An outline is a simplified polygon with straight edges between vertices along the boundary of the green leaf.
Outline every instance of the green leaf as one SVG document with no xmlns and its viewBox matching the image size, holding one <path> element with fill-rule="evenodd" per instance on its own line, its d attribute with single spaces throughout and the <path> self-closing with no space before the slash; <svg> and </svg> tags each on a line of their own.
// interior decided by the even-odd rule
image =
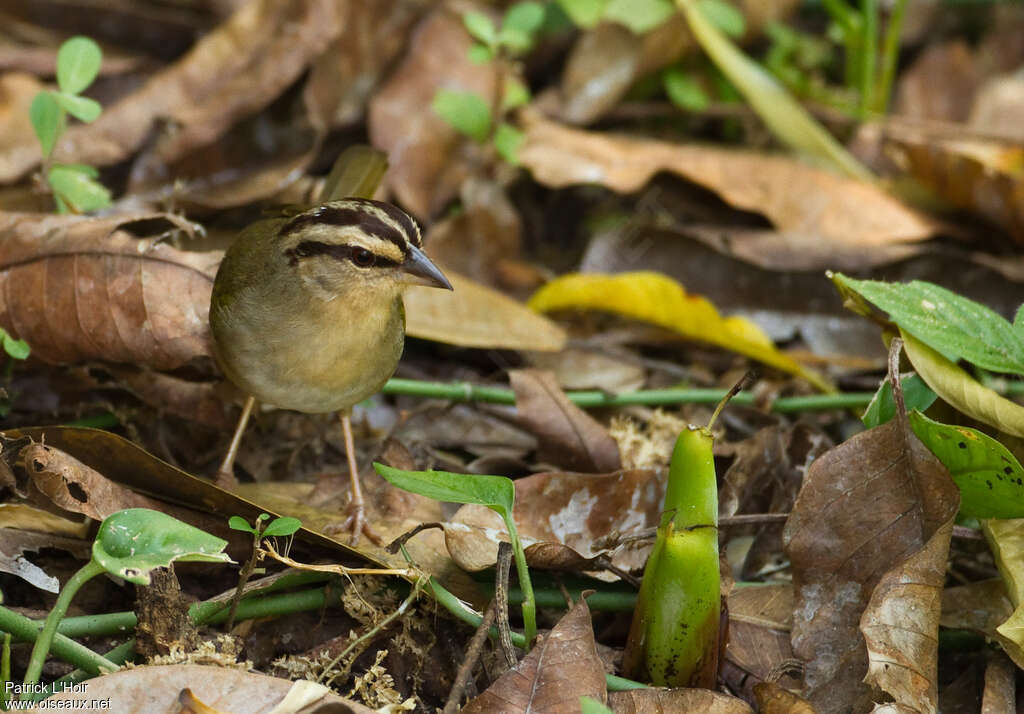
<svg viewBox="0 0 1024 714">
<path fill-rule="evenodd" d="M 63 116 L 59 105 L 52 92 L 44 91 L 36 95 L 31 104 L 29 112 L 32 125 L 41 145 L 44 158 L 49 156 L 63 128 Z"/>
<path fill-rule="evenodd" d="M 56 164 L 49 170 L 48 181 L 55 194 L 67 204 L 75 213 L 85 213 L 108 206 L 111 202 L 111 195 L 108 189 L 94 179 L 98 172 L 92 167 L 75 164 Z"/>
<path fill-rule="evenodd" d="M 1024 332 L 1015 329 L 1009 322 L 989 308 L 934 284 L 922 281 L 899 283 L 852 279 L 836 273 L 831 278 L 845 296 L 852 292 L 889 314 L 889 318 L 901 328 L 951 361 L 963 359 L 985 369 L 997 372 L 1024 374 Z"/>
<path fill-rule="evenodd" d="M 57 58 L 57 79 L 59 88 L 64 92 L 72 94 L 77 94 L 83 91 L 93 82 L 99 71 L 102 59 L 102 54 L 100 48 L 92 39 L 82 36 L 77 36 L 71 38 L 62 44 L 58 51 Z"/>
<path fill-rule="evenodd" d="M 665 71 L 662 76 L 663 85 L 667 96 L 674 105 L 687 111 L 698 112 L 705 110 L 710 105 L 710 98 L 698 82 L 691 76 L 678 67 L 673 67 Z"/>
<path fill-rule="evenodd" d="M 483 505 L 493 509 L 504 517 L 509 516 L 512 512 L 515 494 L 513 482 L 506 477 L 490 475 L 462 474 L 440 471 L 407 471 L 390 467 L 379 463 L 374 463 L 374 467 L 379 475 L 396 487 L 436 500 L 458 503 Z"/>
<path fill-rule="evenodd" d="M 1024 469 L 1010 451 L 997 441 L 977 430 L 965 427 L 941 424 L 932 420 L 915 410 L 908 415 L 913 432 L 947 468 L 961 492 L 961 514 L 979 518 L 1024 518 Z"/>
<path fill-rule="evenodd" d="M 485 141 L 488 136 L 491 123 L 490 108 L 481 96 L 473 92 L 467 92 L 445 89 L 439 89 L 435 95 L 432 104 L 432 109 L 458 131 L 480 142 Z"/>
<path fill-rule="evenodd" d="M 581 714 L 614 714 L 613 710 L 594 698 L 589 696 L 581 696 L 580 699 Z"/>
<path fill-rule="evenodd" d="M 255 534 L 255 529 L 246 520 L 239 516 L 233 516 L 229 518 L 228 524 L 231 529 Z"/>
<path fill-rule="evenodd" d="M 275 537 L 292 535 L 302 527 L 301 520 L 291 517 L 279 517 L 270 522 L 267 527 L 263 530 L 261 535 L 266 536 L 275 536 Z"/>
<path fill-rule="evenodd" d="M 495 148 L 505 161 L 513 165 L 519 165 L 518 151 L 525 138 L 524 133 L 507 123 L 502 123 L 497 129 L 495 133 L 494 142 Z"/>
<path fill-rule="evenodd" d="M 896 406 L 892 394 L 891 384 L 887 376 L 873 397 L 860 419 L 868 429 L 889 422 L 896 415 Z M 928 409 L 937 397 L 918 374 L 915 373 L 902 377 L 900 381 L 903 391 L 906 410 L 916 409 L 923 412 Z"/>
<path fill-rule="evenodd" d="M 746 30 L 745 18 L 740 10 L 730 3 L 723 0 L 700 0 L 700 8 L 707 19 L 725 34 L 735 38 L 743 37 Z"/>
<path fill-rule="evenodd" d="M 158 511 L 140 508 L 119 511 L 106 518 L 101 524 L 93 545 L 93 559 L 109 573 L 139 585 L 149 585 L 151 570 L 160 567 L 166 567 L 175 561 L 194 562 L 232 562 L 228 555 L 222 552 L 227 545 L 226 541 Z"/>
<path fill-rule="evenodd" d="M 475 43 L 468 49 L 467 53 L 468 59 L 475 64 L 484 64 L 491 61 L 495 54 L 485 45 L 479 43 Z"/>
<path fill-rule="evenodd" d="M 670 0 L 609 0 L 603 14 L 603 19 L 616 22 L 625 26 L 635 34 L 643 34 L 661 25 L 677 11 Z"/>
<path fill-rule="evenodd" d="M 56 102 L 66 111 L 73 116 L 81 121 L 88 123 L 93 121 L 100 116 L 102 109 L 101 105 L 97 101 L 87 97 L 83 97 L 62 92 L 57 92 L 52 94 Z"/>
<path fill-rule="evenodd" d="M 503 44 L 512 50 L 521 52 L 529 50 L 532 46 L 535 34 L 544 21 L 545 13 L 544 7 L 540 3 L 534 2 L 520 2 L 512 7 L 506 12 L 498 38 L 499 43 Z"/>
<path fill-rule="evenodd" d="M 12 358 L 22 360 L 26 359 L 30 353 L 30 348 L 27 342 L 21 339 L 15 339 L 5 332 L 3 334 L 3 347 L 6 353 Z"/>
<path fill-rule="evenodd" d="M 490 47 L 494 46 L 497 40 L 497 31 L 494 23 L 491 18 L 481 12 L 473 11 L 469 11 L 462 15 L 463 24 L 470 35 L 485 45 Z"/>
<path fill-rule="evenodd" d="M 508 77 L 504 85 L 503 110 L 510 110 L 524 105 L 530 101 L 530 92 L 526 85 L 518 79 L 513 77 Z"/>
<path fill-rule="evenodd" d="M 559 5 L 572 21 L 576 25 L 583 28 L 590 28 L 596 25 L 602 18 L 608 0 L 558 0 Z"/>
</svg>

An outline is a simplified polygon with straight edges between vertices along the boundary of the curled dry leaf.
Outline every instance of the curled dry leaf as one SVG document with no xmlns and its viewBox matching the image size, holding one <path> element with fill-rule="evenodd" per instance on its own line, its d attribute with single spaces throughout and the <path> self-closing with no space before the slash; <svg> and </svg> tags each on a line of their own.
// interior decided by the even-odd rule
<svg viewBox="0 0 1024 714">
<path fill-rule="evenodd" d="M 753 689 L 757 700 L 758 710 L 762 714 L 816 714 L 814 707 L 800 696 L 781 687 L 774 682 L 764 681 L 754 685 Z"/>
<path fill-rule="evenodd" d="M 158 239 L 138 240 L 125 230 L 131 223 L 162 219 L 180 227 L 184 222 L 168 214 L 104 218 L 9 213 L 0 215 L 0 326 L 15 336 L 28 341 L 35 357 L 49 362 L 68 363 L 94 359 L 143 365 L 159 369 L 173 369 L 210 354 L 208 327 L 209 294 L 221 253 L 190 253 L 159 243 Z"/>
<path fill-rule="evenodd" d="M 982 527 L 1002 577 L 1003 593 L 1008 599 L 1013 611 L 995 626 L 995 635 L 1009 656 L 1020 666 L 1024 666 L 1024 606 L 1022 602 L 1024 587 L 1024 519 L 989 519 L 982 522 Z M 988 617 L 975 628 L 988 632 L 994 618 L 998 616 L 1002 604 L 997 593 L 990 593 L 990 598 L 986 601 Z"/>
<path fill-rule="evenodd" d="M 539 445 L 537 457 L 540 461 L 573 471 L 596 473 L 615 471 L 622 467 L 617 443 L 600 423 L 580 408 L 570 402 L 561 389 L 552 373 L 534 369 L 522 369 L 509 371 L 510 383 L 515 393 L 517 412 L 522 423 L 538 437 Z"/>
<path fill-rule="evenodd" d="M 93 124 L 73 126 L 59 142 L 54 156 L 59 160 L 83 162 L 92 165 L 108 165 L 128 158 L 145 143 L 159 122 L 168 122 L 175 130 L 162 133 L 148 151 L 153 155 L 147 162 L 156 170 L 197 147 L 208 145 L 224 134 L 238 119 L 263 109 L 293 83 L 340 32 L 350 10 L 359 3 L 340 3 L 333 0 L 297 0 L 285 4 L 274 0 L 258 0 L 242 5 L 231 17 L 195 44 L 192 49 L 174 64 L 152 76 L 141 88 L 107 109 Z"/>
<path fill-rule="evenodd" d="M 677 144 L 572 129 L 541 118 L 537 113 L 523 112 L 526 135 L 518 154 L 521 162 L 541 184 L 556 188 L 579 184 L 599 184 L 619 193 L 637 192 L 659 171 L 668 171 L 711 190 L 739 209 L 761 213 L 772 222 L 776 230 L 754 231 L 735 236 L 731 246 L 732 253 L 755 264 L 785 270 L 818 269 L 821 265 L 862 267 L 887 263 L 919 252 L 917 243 L 935 233 L 936 224 L 871 184 L 836 175 L 785 157 L 687 144 Z"/>
<path fill-rule="evenodd" d="M 594 540 L 615 531 L 624 533 L 658 524 L 665 485 L 655 470 L 635 469 L 606 474 L 551 473 L 535 474 L 515 481 L 516 497 L 513 516 L 527 551 L 529 565 L 540 568 L 561 567 L 580 558 L 587 561 L 603 552 L 593 546 Z M 465 505 L 457 511 L 444 532 L 449 552 L 459 566 L 473 572 L 494 566 L 499 540 L 509 540 L 504 525 L 495 512 L 483 506 Z M 621 548 L 609 557 L 614 565 L 625 570 L 640 569 L 646 560 L 647 549 Z M 535 543 L 545 543 L 545 548 L 532 548 Z M 558 552 L 560 547 L 574 552 L 566 554 Z M 534 559 L 529 558 L 533 549 Z"/>
<path fill-rule="evenodd" d="M 908 706 L 934 710 L 940 577 L 936 583 L 933 573 L 943 571 L 951 525 L 960 496 L 943 465 L 916 438 L 902 419 L 897 419 L 857 435 L 822 455 L 811 465 L 784 532 L 784 541 L 792 564 L 796 600 L 792 638 L 794 653 L 806 663 L 805 695 L 819 711 L 828 712 L 869 704 L 873 694 L 861 681 L 868 672 L 868 657 L 858 624 L 871 628 L 872 670 L 908 658 L 915 662 L 915 669 L 890 673 L 892 679 L 873 676 L 873 680 Z M 893 627 L 890 619 L 879 614 L 889 610 L 915 612 Z M 918 579 L 898 587 L 901 574 L 911 574 Z"/>
<path fill-rule="evenodd" d="M 161 510 L 159 503 L 138 494 L 125 487 L 115 483 L 69 454 L 50 446 L 34 443 L 24 448 L 21 452 L 33 486 L 46 501 L 66 511 L 82 514 L 99 522 L 115 512 L 130 508 L 145 508 Z"/>
<path fill-rule="evenodd" d="M 603 666 L 597 652 L 589 609 L 585 600 L 581 600 L 563 616 L 556 626 L 543 638 L 517 666 L 500 677 L 490 687 L 461 710 L 463 714 L 480 714 L 499 711 L 508 714 L 524 714 L 528 712 L 573 713 L 580 711 L 580 696 L 590 696 L 604 703 L 607 695 Z"/>
<path fill-rule="evenodd" d="M 90 549 L 88 541 L 45 533 L 9 528 L 0 528 L 0 572 L 6 573 L 19 577 L 35 587 L 47 592 L 58 593 L 61 585 L 57 578 L 49 575 L 41 568 L 32 563 L 25 557 L 25 553 L 55 548 L 70 552 L 79 558 L 88 559 Z"/>
<path fill-rule="evenodd" d="M 476 149 L 431 108 L 436 92 L 441 89 L 475 93 L 489 101 L 494 92 L 495 73 L 488 65 L 473 64 L 467 57 L 472 42 L 458 13 L 442 7 L 430 13 L 414 32 L 410 46 L 402 62 L 371 100 L 369 105 L 368 128 L 373 145 L 387 152 L 390 165 L 386 181 L 406 208 L 421 220 L 428 218 L 456 195 L 469 170 L 466 153 L 472 153 Z"/>
</svg>

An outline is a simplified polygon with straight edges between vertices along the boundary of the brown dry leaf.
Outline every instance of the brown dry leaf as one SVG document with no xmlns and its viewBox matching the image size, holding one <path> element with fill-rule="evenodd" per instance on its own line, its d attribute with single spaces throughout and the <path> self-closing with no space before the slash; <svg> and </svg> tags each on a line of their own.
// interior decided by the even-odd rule
<svg viewBox="0 0 1024 714">
<path fill-rule="evenodd" d="M 688 144 L 678 144 L 572 129 L 541 118 L 534 113 L 523 112 L 526 134 L 518 156 L 539 183 L 555 188 L 579 184 L 599 184 L 622 194 L 640 190 L 658 171 L 669 171 L 711 190 L 737 208 L 761 213 L 772 222 L 777 230 L 748 231 L 731 245 L 733 254 L 758 265 L 786 270 L 817 269 L 826 259 L 829 265 L 861 268 L 890 262 L 919 252 L 919 242 L 935 233 L 936 224 L 875 186 L 820 170 L 786 157 Z"/>
<path fill-rule="evenodd" d="M 303 98 L 308 109 L 311 123 L 321 133 L 357 122 L 362 118 L 370 94 L 376 87 L 382 75 L 407 45 L 409 32 L 413 23 L 422 12 L 422 4 L 410 0 L 379 0 L 373 3 L 351 2 L 341 33 L 315 61 L 303 91 Z"/>
<path fill-rule="evenodd" d="M 682 15 L 676 15 L 641 37 L 617 23 L 603 23 L 583 34 L 576 43 L 566 61 L 561 83 L 562 106 L 558 114 L 570 124 L 588 124 L 598 119 L 616 106 L 637 79 L 670 64 L 685 52 L 693 49 L 696 45 Z"/>
<path fill-rule="evenodd" d="M 10 177 L 19 173 L 24 166 L 33 166 L 42 160 L 41 149 L 29 119 L 29 108 L 36 94 L 46 87 L 34 77 L 20 72 L 11 72 L 0 75 L 0 177 Z"/>
<path fill-rule="evenodd" d="M 617 714 L 662 714 L 669 712 L 680 714 L 753 714 L 751 706 L 741 699 L 708 689 L 687 688 L 665 689 L 648 688 L 624 691 L 610 692 L 608 698 L 608 705 Z"/>
<path fill-rule="evenodd" d="M 462 210 L 456 215 L 440 220 L 432 225 L 425 240 L 435 261 L 483 284 L 501 287 L 502 267 L 520 256 L 522 224 L 519 214 L 500 183 L 471 175 L 462 185 L 460 191 Z"/>
<path fill-rule="evenodd" d="M 11 574 L 24 580 L 40 590 L 55 593 L 60 591 L 60 584 L 57 578 L 48 575 L 45 571 L 28 560 L 25 556 L 26 551 L 33 552 L 54 548 L 69 551 L 79 558 L 88 559 L 91 543 L 85 540 L 56 536 L 52 533 L 45 533 L 0 527 L 0 572 Z"/>
<path fill-rule="evenodd" d="M 111 481 L 102 474 L 61 450 L 41 443 L 33 443 L 21 450 L 21 456 L 30 475 L 32 484 L 38 493 L 29 495 L 41 505 L 48 502 L 65 511 L 82 514 L 99 522 L 117 511 L 131 508 L 144 508 L 162 510 L 159 503 Z"/>
<path fill-rule="evenodd" d="M 953 207 L 969 211 L 1002 227 L 1020 244 L 1024 244 L 1024 148 L 1016 141 L 1006 141 L 973 135 L 966 129 L 953 134 L 948 131 L 931 131 L 926 127 L 917 127 L 910 123 L 893 121 L 883 128 L 883 147 L 887 154 L 896 158 L 901 167 Z"/>
<path fill-rule="evenodd" d="M 734 587 L 728 594 L 729 628 L 725 660 L 738 667 L 745 675 L 745 693 L 754 682 L 766 679 L 778 671 L 785 662 L 794 659 L 790 642 L 794 596 L 792 586 L 787 583 Z M 799 687 L 799 680 L 787 677 L 780 682 L 788 687 Z"/>
<path fill-rule="evenodd" d="M 1017 712 L 1015 679 L 1016 677 L 1016 668 L 1013 662 L 1004 654 L 1000 652 L 994 652 L 990 654 L 985 673 L 985 682 L 981 710 L 981 714 L 999 714 L 1003 712 Z"/>
<path fill-rule="evenodd" d="M 421 286 L 412 286 L 405 291 L 406 331 L 409 336 L 432 340 L 465 347 L 495 348 L 546 351 L 556 351 L 565 347 L 566 333 L 552 321 L 532 311 L 522 304 L 498 292 L 442 267 L 453 286 L 453 292 Z"/>
<path fill-rule="evenodd" d="M 89 679 L 88 697 L 117 702 L 119 714 L 147 714 L 153 712 L 213 711 L 218 712 L 321 711 L 336 711 L 354 714 L 374 714 L 372 710 L 359 703 L 338 696 L 325 687 L 309 682 L 292 682 L 286 679 L 259 674 L 232 667 L 179 664 L 156 666 L 140 666 Z M 47 699 L 50 706 L 45 709 L 37 707 L 29 711 L 43 712 L 62 705 L 71 707 L 73 702 L 82 702 L 82 692 L 68 689 Z M 185 699 L 202 702 L 208 709 L 182 709 L 180 695 L 187 691 L 192 695 Z"/>
<path fill-rule="evenodd" d="M 585 600 L 580 600 L 530 652 L 517 666 L 500 677 L 490 687 L 461 710 L 463 714 L 483 714 L 487 712 L 502 712 L 506 714 L 541 712 L 555 714 L 580 712 L 580 696 L 590 696 L 604 703 L 607 695 L 603 666 L 597 653 L 589 609 Z"/>
<path fill-rule="evenodd" d="M 610 354 L 596 346 L 592 348 L 583 345 L 577 348 L 571 347 L 555 353 L 531 353 L 524 356 L 533 367 L 552 372 L 561 388 L 568 390 L 599 389 L 613 394 L 638 390 L 644 385 L 646 377 L 645 369 L 639 365 L 640 357 L 624 350 L 616 354 Z"/>
<path fill-rule="evenodd" d="M 753 689 L 757 699 L 758 709 L 761 714 L 816 714 L 814 707 L 800 696 L 781 687 L 773 682 L 764 681 L 754 685 Z"/>
<path fill-rule="evenodd" d="M 936 712 L 938 707 L 938 688 L 937 684 L 938 652 L 937 641 L 942 588 L 944 584 L 955 506 L 948 519 L 935 530 L 922 549 L 885 574 L 874 590 L 861 618 L 860 628 L 868 648 L 869 667 L 865 682 L 891 695 L 897 704 L 919 712 Z M 958 492 L 952 502 L 958 506 Z"/>
<path fill-rule="evenodd" d="M 61 139 L 55 151 L 55 159 L 106 166 L 128 158 L 147 141 L 161 122 L 169 126 L 148 149 L 147 163 L 155 172 L 197 147 L 209 145 L 223 135 L 235 122 L 266 107 L 294 82 L 340 32 L 350 11 L 359 4 L 326 0 L 296 0 L 284 4 L 275 0 L 257 0 L 243 5 L 221 25 L 200 40 L 179 61 L 152 76 L 141 88 L 105 110 L 93 124 L 72 126 Z M 23 165 L 20 174 L 32 167 Z"/>
<path fill-rule="evenodd" d="M 488 65 L 473 64 L 466 55 L 472 43 L 458 12 L 442 7 L 430 13 L 415 30 L 409 47 L 402 62 L 371 100 L 369 105 L 368 128 L 372 144 L 387 152 L 390 165 L 385 181 L 393 189 L 403 206 L 421 220 L 429 218 L 457 194 L 462 183 L 469 173 L 468 156 L 480 151 L 430 108 L 438 89 L 475 93 L 488 101 L 494 92 L 495 73 Z"/>
<path fill-rule="evenodd" d="M 537 457 L 540 461 L 572 471 L 595 473 L 611 472 L 622 468 L 617 443 L 599 422 L 568 400 L 552 373 L 534 369 L 519 369 L 509 371 L 510 384 L 515 393 L 517 413 L 523 425 L 538 437 L 539 444 Z"/>
<path fill-rule="evenodd" d="M 615 531 L 623 533 L 655 525 L 659 519 L 665 484 L 655 470 L 635 469 L 606 474 L 540 473 L 515 480 L 516 497 L 513 516 L 529 554 L 535 543 L 555 544 L 574 552 L 562 555 L 557 547 L 532 550 L 544 561 L 528 560 L 533 567 L 546 567 L 551 563 L 563 563 L 578 557 L 588 560 L 604 552 L 594 548 L 594 540 Z M 499 540 L 509 540 L 503 522 L 493 510 L 482 506 L 464 505 L 456 512 L 445 532 L 448 549 L 455 561 L 463 568 L 474 571 L 494 566 Z M 648 549 L 621 548 L 611 556 L 612 564 L 629 571 L 643 567 Z"/>
<path fill-rule="evenodd" d="M 1002 579 L 998 578 L 947 588 L 942 593 L 942 613 L 940 624 L 948 628 L 973 630 L 999 642 L 1004 652 L 1020 667 L 1024 668 L 1024 650 L 1019 643 L 1004 635 L 999 629 L 1003 624 L 1008 622 L 1014 613 L 1014 607 L 1007 594 L 1007 587 Z"/>
<path fill-rule="evenodd" d="M 125 230 L 130 224 L 155 220 L 169 221 L 178 228 L 185 224 L 170 214 L 93 218 L 39 214 L 0 213 L 0 327 L 29 342 L 34 356 L 47 362 L 68 363 L 91 359 L 147 365 L 156 369 L 175 369 L 197 358 L 210 356 L 208 317 L 209 295 L 221 253 L 193 253 L 180 251 L 155 239 L 138 240 Z"/>
<path fill-rule="evenodd" d="M 886 424 L 857 435 L 822 455 L 811 465 L 784 532 L 784 540 L 792 565 L 796 599 L 792 639 L 794 653 L 806 663 L 805 696 L 823 713 L 867 706 L 874 695 L 862 681 L 868 670 L 868 657 L 858 625 L 870 599 L 872 614 L 879 608 L 918 607 L 923 615 L 910 625 L 917 632 L 932 631 L 925 643 L 918 634 L 906 639 L 919 672 L 928 684 L 928 697 L 934 692 L 938 615 L 938 585 L 931 581 L 932 562 L 924 566 L 913 556 L 926 547 L 927 555 L 945 562 L 951 520 L 957 510 L 959 493 L 944 467 L 897 418 Z M 919 581 L 908 584 L 908 593 L 893 589 L 893 576 L 886 573 L 902 566 L 921 569 Z M 882 627 L 871 633 L 900 641 L 902 630 Z M 935 698 L 920 697 L 903 704 L 935 709 Z M 896 657 L 897 645 L 874 643 L 875 650 Z M 886 684 L 894 696 L 903 696 L 902 685 Z"/>
</svg>

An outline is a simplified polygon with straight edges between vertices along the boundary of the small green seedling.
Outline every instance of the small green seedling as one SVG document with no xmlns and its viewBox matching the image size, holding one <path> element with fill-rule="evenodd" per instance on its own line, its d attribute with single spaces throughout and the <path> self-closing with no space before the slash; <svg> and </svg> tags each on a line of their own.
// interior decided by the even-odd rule
<svg viewBox="0 0 1024 714">
<path fill-rule="evenodd" d="M 494 510 L 504 521 L 513 551 L 520 583 L 524 598 L 522 609 L 525 642 L 529 646 L 536 634 L 536 601 L 526 562 L 525 553 L 512 515 L 516 490 L 512 481 L 504 476 L 453 473 L 441 471 L 405 471 L 374 462 L 374 467 L 379 475 L 396 487 L 440 501 L 482 505 Z"/>
<path fill-rule="evenodd" d="M 231 529 L 252 534 L 253 538 L 253 549 L 250 557 L 243 567 L 240 574 L 239 583 L 232 601 L 226 624 L 226 628 L 229 632 L 233 627 L 237 610 L 243 595 L 245 586 L 255 570 L 256 563 L 260 556 L 259 543 L 263 538 L 291 536 L 300 529 L 302 525 L 299 519 L 292 517 L 278 517 L 264 525 L 264 522 L 272 517 L 266 513 L 261 513 L 252 525 L 239 516 L 232 516 L 227 523 Z"/>
<path fill-rule="evenodd" d="M 475 41 L 469 50 L 469 60 L 480 64 L 493 62 L 498 76 L 501 100 L 498 106 L 492 107 L 478 93 L 446 89 L 437 90 L 432 103 L 433 110 L 459 132 L 479 143 L 493 142 L 494 149 L 508 162 L 514 165 L 518 163 L 517 152 L 524 138 L 522 132 L 504 120 L 504 116 L 512 110 L 529 102 L 531 94 L 510 61 L 532 49 L 546 16 L 545 6 L 537 2 L 528 1 L 515 4 L 508 9 L 499 27 L 488 15 L 475 11 L 466 12 L 463 16 L 464 27 Z"/>
<path fill-rule="evenodd" d="M 105 572 L 138 585 L 148 585 L 151 579 L 150 574 L 153 569 L 168 566 L 175 562 L 232 562 L 228 555 L 222 552 L 227 545 L 226 541 L 160 512 L 148 509 L 137 508 L 120 511 L 109 516 L 101 523 L 92 547 L 92 559 L 69 579 L 60 593 L 34 645 L 24 679 L 25 691 L 21 698 L 26 701 L 32 698 L 31 688 L 39 679 L 46 658 L 60 622 L 64 617 L 75 594 L 89 580 Z"/>
<path fill-rule="evenodd" d="M 41 145 L 43 157 L 42 174 L 53 193 L 59 213 L 83 213 L 110 206 L 111 198 L 110 191 L 97 181 L 98 173 L 95 168 L 80 164 L 52 163 L 51 156 L 54 148 L 66 128 L 68 114 L 86 123 L 94 121 L 101 115 L 102 107 L 97 101 L 80 95 L 92 84 L 99 71 L 103 55 L 99 47 L 91 38 L 76 36 L 64 42 L 57 52 L 57 90 L 45 90 L 36 95 L 29 110 L 32 125 Z"/>
</svg>

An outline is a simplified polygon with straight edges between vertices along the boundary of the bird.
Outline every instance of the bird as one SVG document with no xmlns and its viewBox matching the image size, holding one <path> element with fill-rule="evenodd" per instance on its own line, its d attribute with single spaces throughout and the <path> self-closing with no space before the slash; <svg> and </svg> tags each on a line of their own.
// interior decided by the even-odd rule
<svg viewBox="0 0 1024 714">
<path fill-rule="evenodd" d="M 350 417 L 351 407 L 379 391 L 395 371 L 404 346 L 405 318 L 402 290 L 412 283 L 452 290 L 451 283 L 423 250 L 421 232 L 415 220 L 393 204 L 361 197 L 330 200 L 298 213 L 257 221 L 242 231 L 228 248 L 214 279 L 209 316 L 215 360 L 228 379 L 248 396 L 236 432 L 218 474 L 218 482 L 234 482 L 233 460 L 255 401 L 305 413 L 340 412 L 351 482 L 346 518 L 341 528 L 351 531 L 354 545 L 364 533 L 372 540 L 377 539 L 367 520 L 355 459 Z"/>
</svg>

